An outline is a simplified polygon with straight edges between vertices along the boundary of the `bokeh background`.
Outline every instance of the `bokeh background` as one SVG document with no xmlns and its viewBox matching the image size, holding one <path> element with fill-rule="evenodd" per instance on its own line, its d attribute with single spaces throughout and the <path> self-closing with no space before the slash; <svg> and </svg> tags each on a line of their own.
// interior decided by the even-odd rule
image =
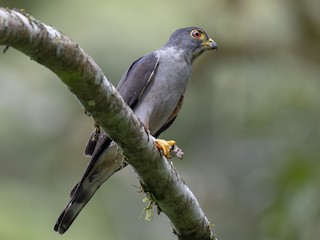
<svg viewBox="0 0 320 240">
<path fill-rule="evenodd" d="M 116 84 L 128 66 L 139 57 L 162 46 L 175 29 L 187 26 L 201 26 L 219 45 L 219 51 L 207 53 L 194 63 L 193 78 L 187 91 L 183 109 L 173 126 L 162 137 L 174 138 L 185 153 L 184 160 L 174 160 L 175 167 L 197 197 L 209 220 L 215 225 L 214 229 L 218 238 L 223 240 L 266 239 L 319 239 L 320 232 L 320 0 L 260 0 L 142 1 L 119 0 L 115 1 L 93 0 L 88 1 L 0 0 L 0 5 L 21 8 L 38 19 L 57 28 L 77 42 L 94 58 L 111 82 Z M 62 237 L 53 231 L 53 225 L 68 200 L 69 191 L 82 175 L 88 160 L 81 153 L 92 128 L 93 120 L 85 115 L 77 100 L 52 72 L 13 49 L 9 49 L 5 54 L 0 53 L 0 240 L 54 240 L 115 239 L 119 240 L 174 239 L 169 222 L 165 215 L 155 215 L 151 221 L 144 221 L 143 194 L 139 193 L 137 178 L 130 166 L 118 173 L 105 183 L 79 216 L 67 233 Z"/>
</svg>

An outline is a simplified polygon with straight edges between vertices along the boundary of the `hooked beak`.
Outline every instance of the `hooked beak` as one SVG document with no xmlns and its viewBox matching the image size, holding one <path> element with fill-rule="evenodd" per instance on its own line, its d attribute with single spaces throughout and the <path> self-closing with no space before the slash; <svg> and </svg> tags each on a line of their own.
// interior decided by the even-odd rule
<svg viewBox="0 0 320 240">
<path fill-rule="evenodd" d="M 206 50 L 218 50 L 218 46 L 216 42 L 210 38 L 209 39 L 203 42 L 202 44 Z"/>
</svg>

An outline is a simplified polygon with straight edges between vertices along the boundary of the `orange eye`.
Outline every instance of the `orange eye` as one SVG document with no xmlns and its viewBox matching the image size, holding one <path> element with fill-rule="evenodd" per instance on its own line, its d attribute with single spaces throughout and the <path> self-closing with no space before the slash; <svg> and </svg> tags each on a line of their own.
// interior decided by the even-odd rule
<svg viewBox="0 0 320 240">
<path fill-rule="evenodd" d="M 191 36 L 196 39 L 200 39 L 202 35 L 202 31 L 201 33 L 200 31 L 195 29 L 195 31 L 194 29 L 191 33 Z"/>
</svg>

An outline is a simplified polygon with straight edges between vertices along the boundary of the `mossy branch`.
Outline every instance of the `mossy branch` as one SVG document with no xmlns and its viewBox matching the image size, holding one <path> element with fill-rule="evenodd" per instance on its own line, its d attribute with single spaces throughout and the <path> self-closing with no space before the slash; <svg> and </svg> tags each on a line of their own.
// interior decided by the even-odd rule
<svg viewBox="0 0 320 240">
<path fill-rule="evenodd" d="M 196 198 L 170 164 L 159 152 L 155 147 L 153 137 L 149 136 L 138 119 L 126 104 L 113 86 L 107 79 L 92 58 L 85 53 L 74 41 L 52 27 L 38 21 L 21 10 L 0 8 L 0 45 L 10 46 L 20 51 L 53 71 L 78 99 L 84 108 L 114 141 L 122 148 L 128 161 L 137 173 L 144 190 L 150 194 L 158 206 L 168 217 L 172 223 L 174 231 L 180 240 L 208 240 L 214 238 L 209 223 Z"/>
</svg>

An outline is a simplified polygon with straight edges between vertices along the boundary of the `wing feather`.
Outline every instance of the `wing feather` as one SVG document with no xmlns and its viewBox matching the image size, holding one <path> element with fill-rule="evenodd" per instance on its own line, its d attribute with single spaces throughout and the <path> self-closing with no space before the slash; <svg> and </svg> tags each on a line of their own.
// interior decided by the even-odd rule
<svg viewBox="0 0 320 240">
<path fill-rule="evenodd" d="M 132 109 L 135 104 L 142 95 L 148 84 L 151 80 L 155 72 L 159 62 L 159 57 L 154 53 L 150 53 L 135 61 L 129 68 L 125 73 L 118 84 L 117 89 L 124 100 Z M 111 140 L 103 131 L 99 132 L 97 137 L 94 136 L 97 135 L 96 129 L 91 136 L 85 148 L 85 155 L 91 155 L 92 157 L 80 183 L 81 184 L 87 177 L 90 173 L 99 157 L 102 153 L 110 144 Z"/>
<path fill-rule="evenodd" d="M 117 89 L 124 100 L 131 108 L 133 108 L 138 99 L 141 97 L 152 78 L 157 68 L 159 61 L 159 57 L 154 53 L 150 53 L 140 58 L 134 62 L 123 76 L 118 85 Z"/>
</svg>

